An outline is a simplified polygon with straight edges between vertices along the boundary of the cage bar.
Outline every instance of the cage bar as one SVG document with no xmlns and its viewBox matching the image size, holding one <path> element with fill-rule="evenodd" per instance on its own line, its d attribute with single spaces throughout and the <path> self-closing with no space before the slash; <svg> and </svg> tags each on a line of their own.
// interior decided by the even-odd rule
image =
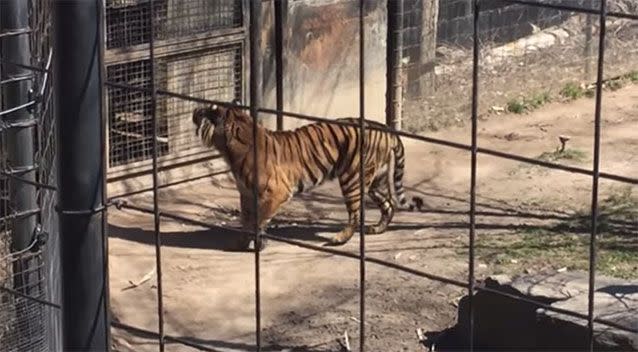
<svg viewBox="0 0 638 352">
<path fill-rule="evenodd" d="M 252 216 L 254 236 L 255 274 L 255 336 L 256 352 L 261 351 L 261 301 L 260 252 L 262 248 L 264 239 L 262 237 L 260 231 L 259 191 L 260 177 L 257 135 L 258 130 L 257 128 L 260 123 L 258 114 L 262 99 L 262 77 L 261 44 L 261 33 L 262 23 L 261 12 L 262 10 L 260 1 L 250 1 L 249 47 L 250 63 L 250 79 L 249 83 L 250 101 L 250 112 L 253 124 L 252 128 L 253 146 L 252 150 L 253 158 L 253 166 L 252 205 L 253 211 Z"/>
<path fill-rule="evenodd" d="M 154 16 L 146 17 L 149 30 L 149 61 L 150 81 L 149 83 L 151 91 L 150 100 L 150 112 L 152 144 L 152 176 L 153 200 L 155 260 L 157 277 L 157 312 L 158 316 L 159 346 L 159 351 L 163 352 L 165 348 L 164 317 L 163 292 L 162 267 L 161 256 L 161 237 L 159 200 L 158 162 L 159 151 L 158 146 L 158 129 L 159 127 L 157 113 L 157 97 L 155 67 L 155 34 L 156 26 Z M 154 14 L 156 7 L 155 0 L 149 0 L 148 5 L 149 14 Z"/>
<path fill-rule="evenodd" d="M 600 137 L 600 112 L 603 53 L 600 47 L 597 95 L 597 116 L 594 169 L 590 170 L 537 160 L 496 150 L 478 147 L 478 114 L 480 54 L 479 31 L 480 4 L 488 3 L 472 0 L 473 14 L 472 101 L 471 119 L 472 123 L 471 145 L 421 136 L 399 131 L 391 131 L 397 135 L 471 152 L 470 219 L 469 271 L 467 283 L 430 274 L 366 256 L 363 228 L 365 209 L 363 201 L 360 208 L 360 241 L 359 255 L 342 251 L 311 245 L 298 241 L 260 233 L 258 228 L 254 229 L 255 248 L 256 310 L 256 349 L 261 350 L 261 316 L 260 263 L 259 251 L 262 239 L 269 239 L 305 248 L 360 260 L 360 334 L 361 350 L 365 349 L 365 263 L 370 262 L 448 284 L 468 289 L 470 300 L 476 291 L 487 291 L 535 304 L 540 307 L 576 317 L 589 319 L 591 333 L 594 322 L 617 327 L 614 323 L 593 316 L 593 295 L 589 300 L 590 310 L 588 315 L 554 308 L 548 305 L 504 292 L 488 289 L 477 283 L 474 275 L 476 218 L 476 202 L 477 156 L 482 154 L 590 176 L 595 184 L 592 194 L 592 227 L 590 257 L 590 296 L 594 285 L 596 225 L 597 183 L 600 177 L 631 184 L 638 184 L 638 180 L 630 177 L 600 172 L 598 165 Z M 258 113 L 271 113 L 277 116 L 277 128 L 281 130 L 283 116 L 312 121 L 324 121 L 336 124 L 342 124 L 329 119 L 283 111 L 282 59 L 282 37 L 276 38 L 277 84 L 277 109 L 260 108 L 261 92 L 259 82 L 261 78 L 261 63 L 258 55 L 261 6 L 259 1 L 250 3 L 250 97 L 249 108 L 255 124 L 259 124 Z M 212 100 L 172 90 L 153 87 L 149 89 L 145 86 L 131 87 L 120 82 L 105 82 L 109 87 L 139 93 L 150 93 L 159 97 L 201 103 L 214 103 L 227 106 L 229 100 Z M 360 122 L 351 126 L 358 127 L 363 137 L 366 128 L 375 129 L 364 125 L 364 91 L 365 87 L 364 64 L 364 21 L 363 10 L 364 2 L 359 0 L 359 28 L 360 52 L 359 61 Z M 573 10 L 580 13 L 595 14 L 588 9 L 522 0 L 503 0 L 520 5 L 539 6 L 562 10 Z M 156 206 L 153 210 L 156 215 L 188 222 L 213 229 L 221 228 L 168 213 L 156 214 Z M 258 148 L 255 142 L 253 150 L 255 175 L 259 177 L 257 160 Z M 359 159 L 364 160 L 363 140 L 359 139 Z M 146 212 L 152 211 L 132 204 L 123 207 Z M 257 215 L 258 193 L 254 188 L 254 214 Z M 470 325 L 470 350 L 474 349 L 474 333 Z M 394 43 L 389 29 L 388 38 L 388 54 Z M 363 178 L 359 179 L 362 200 L 365 192 Z M 281 36 L 281 23 L 275 25 L 276 37 Z M 275 12 L 277 17 L 278 8 L 284 1 L 275 1 Z M 150 33 L 150 45 L 152 46 L 156 34 Z M 390 86 L 388 86 L 388 112 L 390 109 Z M 604 43 L 604 31 L 599 37 L 602 48 Z M 602 10 L 600 16 L 602 22 L 607 14 Z M 473 324 L 472 308 L 470 308 L 470 323 Z M 390 57 L 388 57 L 388 76 L 390 76 Z M 157 135 L 153 135 L 153 144 L 157 145 Z M 627 331 L 636 330 L 628 327 L 618 327 Z M 147 12 L 154 14 L 158 11 L 152 8 Z M 390 123 L 389 112 L 385 119 Z M 176 342 L 187 344 L 176 339 L 170 339 Z M 253 137 L 256 141 L 256 128 Z M 157 202 L 157 193 L 153 197 Z M 244 236 L 243 231 L 236 231 Z"/>
</svg>

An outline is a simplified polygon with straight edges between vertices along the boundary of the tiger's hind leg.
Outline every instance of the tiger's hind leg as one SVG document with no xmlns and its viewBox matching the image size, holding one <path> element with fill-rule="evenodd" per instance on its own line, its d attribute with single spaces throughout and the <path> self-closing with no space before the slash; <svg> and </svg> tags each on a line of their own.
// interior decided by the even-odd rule
<svg viewBox="0 0 638 352">
<path fill-rule="evenodd" d="M 348 224 L 337 234 L 330 239 L 329 245 L 342 245 L 349 241 L 358 230 L 360 222 L 360 209 L 362 200 L 361 193 L 359 190 L 359 173 L 353 170 L 351 174 L 345 173 L 339 176 L 339 180 L 349 217 Z M 372 181 L 373 172 L 367 172 L 364 181 L 365 185 L 364 188 L 368 189 Z M 353 169 L 358 170 L 358 166 Z"/>
<path fill-rule="evenodd" d="M 365 228 L 365 234 L 381 234 L 385 232 L 394 215 L 394 206 L 388 186 L 388 174 L 384 173 L 376 178 L 372 184 L 368 192 L 370 197 L 380 209 L 381 213 L 381 220 L 375 225 L 367 225 Z"/>
</svg>

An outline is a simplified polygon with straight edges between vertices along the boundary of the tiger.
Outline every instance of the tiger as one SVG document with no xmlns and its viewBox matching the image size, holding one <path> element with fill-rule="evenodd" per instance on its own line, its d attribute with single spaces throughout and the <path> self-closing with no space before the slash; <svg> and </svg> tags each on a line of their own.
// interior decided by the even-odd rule
<svg viewBox="0 0 638 352">
<path fill-rule="evenodd" d="M 255 126 L 252 116 L 236 105 L 223 106 L 214 104 L 196 107 L 191 114 L 196 134 L 204 146 L 217 149 L 229 166 L 240 194 L 240 220 L 244 231 L 252 231 L 256 228 L 263 233 L 280 208 L 296 195 L 310 190 L 329 180 L 338 179 L 347 210 L 349 219 L 346 225 L 324 245 L 343 245 L 351 239 L 359 226 L 361 204 L 359 142 L 360 135 L 359 118 L 340 118 L 336 120 L 349 125 L 321 122 L 313 123 L 292 130 L 272 131 L 258 124 L 256 133 L 258 174 L 258 224 L 255 224 L 253 190 L 255 179 L 254 169 L 253 130 Z M 380 234 L 385 232 L 393 217 L 396 209 L 413 209 L 414 205 L 408 205 L 403 184 L 405 161 L 404 146 L 399 136 L 391 133 L 388 126 L 364 119 L 365 126 L 375 128 L 365 130 L 364 188 L 370 198 L 380 208 L 381 218 L 377 224 L 364 226 L 364 234 Z M 238 249 L 248 249 L 251 238 L 246 234 L 238 239 Z M 393 156 L 394 160 L 393 176 L 389 174 Z M 421 198 L 413 196 L 412 203 Z M 266 242 L 260 242 L 261 250 Z"/>
</svg>

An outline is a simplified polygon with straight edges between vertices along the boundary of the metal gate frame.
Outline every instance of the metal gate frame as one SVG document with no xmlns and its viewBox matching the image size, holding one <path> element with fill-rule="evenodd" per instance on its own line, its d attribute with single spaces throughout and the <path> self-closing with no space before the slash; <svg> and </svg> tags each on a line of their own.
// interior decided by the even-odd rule
<svg viewBox="0 0 638 352">
<path fill-rule="evenodd" d="M 493 149 L 479 147 L 477 139 L 478 129 L 479 56 L 480 48 L 478 39 L 479 21 L 482 0 L 473 0 L 473 73 L 472 78 L 471 143 L 467 144 L 417 135 L 396 130 L 392 131 L 396 135 L 429 143 L 469 152 L 471 156 L 470 175 L 470 189 L 468 278 L 465 282 L 406 267 L 398 264 L 367 256 L 363 226 L 365 218 L 365 207 L 361 206 L 360 221 L 360 243 L 359 254 L 309 244 L 299 241 L 261 233 L 255 229 L 252 234 L 255 241 L 255 278 L 256 282 L 255 343 L 257 352 L 262 349 L 261 332 L 260 256 L 258 248 L 263 238 L 317 251 L 355 259 L 360 262 L 359 289 L 360 335 L 361 351 L 365 351 L 366 323 L 365 305 L 366 263 L 372 263 L 424 278 L 467 289 L 469 297 L 469 321 L 470 351 L 474 351 L 474 293 L 483 291 L 529 303 L 544 309 L 587 320 L 589 333 L 588 340 L 590 352 L 594 349 L 594 322 L 629 332 L 638 333 L 637 328 L 627 327 L 594 315 L 594 299 L 598 225 L 598 187 L 600 178 L 638 186 L 638 178 L 602 172 L 600 166 L 601 115 L 606 18 L 615 17 L 638 21 L 638 14 L 607 12 L 607 0 L 601 0 L 599 9 L 553 4 L 530 0 L 501 0 L 513 4 L 543 7 L 597 16 L 600 24 L 596 89 L 593 158 L 592 169 L 568 166 L 534 159 Z M 479 154 L 511 160 L 557 170 L 589 176 L 592 180 L 589 255 L 588 314 L 558 308 L 515 294 L 487 287 L 475 279 L 476 195 L 477 169 L 477 158 Z M 260 86 L 260 56 L 261 1 L 250 1 L 250 105 L 240 105 L 250 110 L 254 123 L 258 123 L 258 113 L 264 113 L 311 121 L 317 121 L 358 127 L 362 131 L 376 128 L 364 126 L 364 77 L 364 0 L 359 0 L 359 69 L 360 111 L 359 124 L 349 124 L 303 114 L 282 111 L 283 85 L 280 84 L 283 68 L 277 69 L 277 109 L 268 109 L 261 107 Z M 164 212 L 160 214 L 158 206 L 157 160 L 158 160 L 156 141 L 153 150 L 153 187 L 154 207 L 148 208 L 123 203 L 120 207 L 154 214 L 155 226 L 155 243 L 158 289 L 158 311 L 159 323 L 158 332 L 143 331 L 159 338 L 160 351 L 164 351 L 165 343 L 169 341 L 183 344 L 204 351 L 217 351 L 212 348 L 176 337 L 164 334 L 161 259 L 161 233 L 159 225 L 161 218 L 175 219 L 215 230 L 221 227 Z M 159 95 L 180 98 L 204 104 L 215 104 L 229 106 L 228 102 L 201 99 L 158 89 L 153 86 L 149 88 L 133 87 L 106 81 L 104 85 L 152 93 L 154 102 Z M 276 46 L 276 63 L 283 63 L 281 45 Z M 122 323 L 112 323 L 115 328 L 142 331 Z M 277 38 L 282 38 L 282 26 L 275 24 Z M 151 60 L 154 60 L 154 45 L 152 41 L 149 48 Z M 395 32 L 397 28 L 388 28 L 388 36 Z M 360 147 L 360 158 L 365 158 L 365 151 Z M 154 0 L 150 0 L 149 5 L 152 13 Z M 363 179 L 360 179 L 360 190 L 363 190 Z M 393 116 L 387 116 L 387 121 L 393 121 Z M 255 203 L 258 195 L 254 188 Z M 363 136 L 359 141 L 361 147 L 363 143 Z M 242 231 L 225 228 L 226 231 Z M 258 178 L 259 170 L 254 169 Z M 258 154 L 254 148 L 254 158 Z"/>
<path fill-rule="evenodd" d="M 119 64 L 124 64 L 142 60 L 148 60 L 152 62 L 153 84 L 157 85 L 157 61 L 162 59 L 188 55 L 192 53 L 204 52 L 214 54 L 221 48 L 229 46 L 237 46 L 241 56 L 241 68 L 240 99 L 245 102 L 247 94 L 247 82 L 250 74 L 248 58 L 245 54 L 248 46 L 248 5 L 251 0 L 235 0 L 241 4 L 242 23 L 240 27 L 214 29 L 209 31 L 185 36 L 160 40 L 156 40 L 154 36 L 157 28 L 152 15 L 140 20 L 150 22 L 146 24 L 153 33 L 148 33 L 151 40 L 131 46 L 110 49 L 106 48 L 107 28 L 106 20 L 102 25 L 105 44 L 104 65 L 108 67 Z M 195 164 L 220 157 L 213 152 L 197 146 L 195 151 L 169 151 L 165 154 L 158 156 L 158 167 L 163 170 Z M 112 167 L 109 159 L 107 174 L 107 182 L 115 182 L 141 176 L 150 175 L 153 171 L 153 160 L 152 155 L 141 160 L 128 162 Z M 108 104 L 110 89 L 104 89 L 104 115 L 109 118 Z M 148 11 L 157 11 L 157 1 L 142 0 L 137 3 L 147 2 Z M 129 85 L 112 81 L 108 88 L 117 88 L 125 90 Z M 107 128 L 107 150 L 109 150 L 111 128 Z M 108 0 L 99 0 L 102 4 L 106 17 L 107 11 L 106 4 Z M 150 101 L 156 104 L 157 99 L 151 97 Z M 171 145 L 171 136 L 169 135 L 167 144 Z M 193 181 L 187 179 L 179 182 Z"/>
</svg>

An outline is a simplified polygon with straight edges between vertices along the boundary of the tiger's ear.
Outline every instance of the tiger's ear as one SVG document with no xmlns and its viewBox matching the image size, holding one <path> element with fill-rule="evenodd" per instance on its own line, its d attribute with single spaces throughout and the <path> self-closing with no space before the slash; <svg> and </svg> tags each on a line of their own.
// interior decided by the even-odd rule
<svg viewBox="0 0 638 352">
<path fill-rule="evenodd" d="M 211 104 L 210 107 L 211 110 L 214 111 L 218 110 L 218 106 L 215 104 Z"/>
<path fill-rule="evenodd" d="M 236 98 L 232 100 L 232 104 L 235 105 L 241 105 L 241 100 L 237 98 Z"/>
</svg>

